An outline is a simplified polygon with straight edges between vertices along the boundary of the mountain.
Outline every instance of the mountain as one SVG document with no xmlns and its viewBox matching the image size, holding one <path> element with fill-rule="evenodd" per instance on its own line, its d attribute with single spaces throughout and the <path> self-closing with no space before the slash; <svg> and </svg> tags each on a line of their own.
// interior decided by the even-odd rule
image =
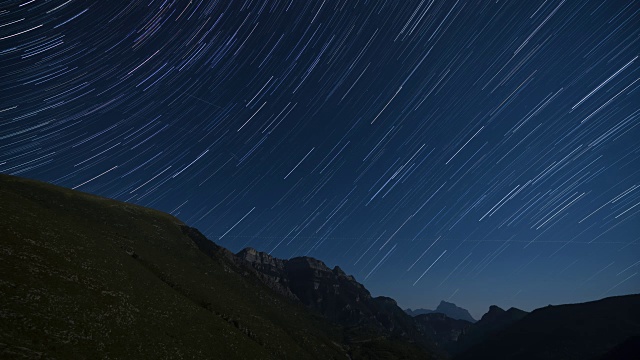
<svg viewBox="0 0 640 360">
<path fill-rule="evenodd" d="M 477 322 L 470 314 L 466 309 L 459 307 L 453 303 L 447 302 L 442 300 L 436 309 L 436 310 L 421 309 L 411 310 L 410 308 L 405 310 L 407 314 L 414 317 L 422 314 L 439 313 L 444 314 L 450 318 L 457 320 L 464 320 L 472 323 Z"/>
<path fill-rule="evenodd" d="M 249 247 L 235 254 L 207 239 L 204 235 L 170 215 L 158 211 L 37 182 L 0 174 L 0 358 L 105 358 L 318 359 L 447 359 L 444 349 L 456 354 L 455 359 L 581 359 L 602 360 L 631 358 L 637 353 L 640 330 L 640 295 L 613 297 L 587 303 L 544 307 L 529 313 L 513 308 L 506 311 L 494 305 L 476 324 L 451 317 L 471 317 L 466 310 L 443 301 L 433 313 L 410 317 L 389 297 L 373 297 L 363 285 L 338 267 L 330 268 L 320 260 L 308 257 L 278 259 Z"/>
<path fill-rule="evenodd" d="M 411 323 L 403 323 L 405 315 L 390 298 L 367 298 L 368 291 L 337 268 L 328 270 L 319 260 L 308 258 L 285 260 L 269 258 L 249 249 L 236 255 L 212 242 L 174 217 L 158 211 L 33 181 L 0 174 L 0 327 L 0 358 L 147 358 L 162 359 L 185 358 L 238 359 L 437 359 L 440 353 L 429 339 L 423 338 Z M 340 309 L 340 298 L 359 293 L 362 305 L 351 312 Z M 276 275 L 285 268 L 286 281 L 280 281 Z M 310 289 L 323 290 L 322 297 L 316 297 Z M 258 262 L 251 256 L 263 256 Z"/>
<path fill-rule="evenodd" d="M 456 356 L 455 360 L 478 359 L 508 359 L 531 360 L 537 359 L 556 360 L 588 359 L 604 355 L 610 351 L 616 351 L 615 347 L 621 345 L 620 351 L 626 351 L 638 344 L 628 339 L 640 335 L 640 295 L 636 295 L 618 296 L 585 303 L 549 306 L 535 310 L 504 328 L 489 335 L 480 343 L 470 347 L 461 354 Z"/>
</svg>

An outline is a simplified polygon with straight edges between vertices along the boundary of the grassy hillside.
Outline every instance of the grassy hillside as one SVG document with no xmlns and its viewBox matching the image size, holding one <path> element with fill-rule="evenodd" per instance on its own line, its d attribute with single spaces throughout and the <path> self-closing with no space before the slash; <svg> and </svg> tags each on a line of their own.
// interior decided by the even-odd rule
<svg viewBox="0 0 640 360">
<path fill-rule="evenodd" d="M 254 274 L 242 270 L 228 256 L 229 252 L 220 247 L 218 256 L 202 252 L 191 238 L 194 232 L 174 217 L 158 211 L 70 190 L 39 182 L 0 174 L 0 358 L 60 358 L 241 359 L 366 359 L 429 358 L 416 346 L 402 341 L 369 337 L 358 343 L 348 341 L 345 330 L 267 288 Z"/>
<path fill-rule="evenodd" d="M 0 353 L 5 357 L 24 355 L 35 356 L 39 353 L 58 358 L 248 358 L 292 358 L 346 358 L 346 349 L 338 344 L 341 336 L 329 324 L 246 280 L 221 260 L 214 261 L 202 253 L 181 230 L 182 223 L 174 217 L 154 210 L 101 198 L 37 182 L 0 175 L 0 327 Z"/>
</svg>

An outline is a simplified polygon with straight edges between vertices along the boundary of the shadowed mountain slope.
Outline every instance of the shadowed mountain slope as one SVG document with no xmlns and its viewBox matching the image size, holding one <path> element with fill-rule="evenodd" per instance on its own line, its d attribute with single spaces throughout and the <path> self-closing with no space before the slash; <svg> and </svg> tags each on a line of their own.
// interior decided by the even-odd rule
<svg viewBox="0 0 640 360">
<path fill-rule="evenodd" d="M 535 359 L 556 360 L 589 359 L 606 353 L 629 338 L 640 334 L 640 294 L 606 298 L 601 300 L 583 303 L 552 306 L 537 309 L 505 328 L 492 334 L 479 344 L 471 347 L 463 353 L 455 357 L 456 360 L 477 359 L 508 359 L 531 360 Z"/>
</svg>

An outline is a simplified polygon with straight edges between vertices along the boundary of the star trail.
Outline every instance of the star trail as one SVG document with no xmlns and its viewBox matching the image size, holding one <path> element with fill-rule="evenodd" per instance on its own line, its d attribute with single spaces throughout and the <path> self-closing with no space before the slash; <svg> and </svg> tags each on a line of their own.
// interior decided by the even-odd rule
<svg viewBox="0 0 640 360">
<path fill-rule="evenodd" d="M 0 171 L 167 211 L 233 252 L 249 246 L 279 257 L 313 256 L 353 274 L 376 295 L 392 296 L 404 307 L 432 307 L 445 298 L 481 315 L 491 304 L 528 310 L 551 303 L 575 302 L 640 291 L 640 8 L 637 1 L 490 1 L 438 0 L 401 1 L 347 0 L 129 1 L 35 0 L 0 2 Z"/>
</svg>

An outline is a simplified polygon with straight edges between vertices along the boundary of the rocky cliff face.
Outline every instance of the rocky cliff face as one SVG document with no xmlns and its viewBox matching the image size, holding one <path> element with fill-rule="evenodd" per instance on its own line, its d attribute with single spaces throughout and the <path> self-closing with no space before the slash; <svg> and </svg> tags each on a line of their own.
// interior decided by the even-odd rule
<svg viewBox="0 0 640 360">
<path fill-rule="evenodd" d="M 419 331 L 415 321 L 401 309 L 393 299 L 385 297 L 372 297 L 369 291 L 352 276 L 348 275 L 337 266 L 332 269 L 321 261 L 310 257 L 298 257 L 287 260 L 278 259 L 252 248 L 246 248 L 232 256 L 234 262 L 247 273 L 253 273 L 268 287 L 294 301 L 298 301 L 307 307 L 321 314 L 333 322 L 343 326 L 357 337 L 365 331 L 374 334 L 403 338 L 431 350 L 435 349 L 432 338 Z"/>
<path fill-rule="evenodd" d="M 245 271 L 254 273 L 263 283 L 276 292 L 292 300 L 298 300 L 297 296 L 290 290 L 288 280 L 285 275 L 285 261 L 271 256 L 266 253 L 258 251 L 252 248 L 246 248 L 233 256 L 233 261 Z"/>
<path fill-rule="evenodd" d="M 288 294 L 290 298 L 300 301 L 306 306 L 317 311 L 331 320 L 345 326 L 367 326 L 389 334 L 406 335 L 412 332 L 412 323 L 402 312 L 393 299 L 381 297 L 373 298 L 368 290 L 352 276 L 348 275 L 338 267 L 331 269 L 321 261 L 310 257 L 298 257 L 287 260 L 282 260 L 248 247 L 235 255 L 239 264 L 257 272 L 264 283 L 279 293 Z"/>
</svg>

